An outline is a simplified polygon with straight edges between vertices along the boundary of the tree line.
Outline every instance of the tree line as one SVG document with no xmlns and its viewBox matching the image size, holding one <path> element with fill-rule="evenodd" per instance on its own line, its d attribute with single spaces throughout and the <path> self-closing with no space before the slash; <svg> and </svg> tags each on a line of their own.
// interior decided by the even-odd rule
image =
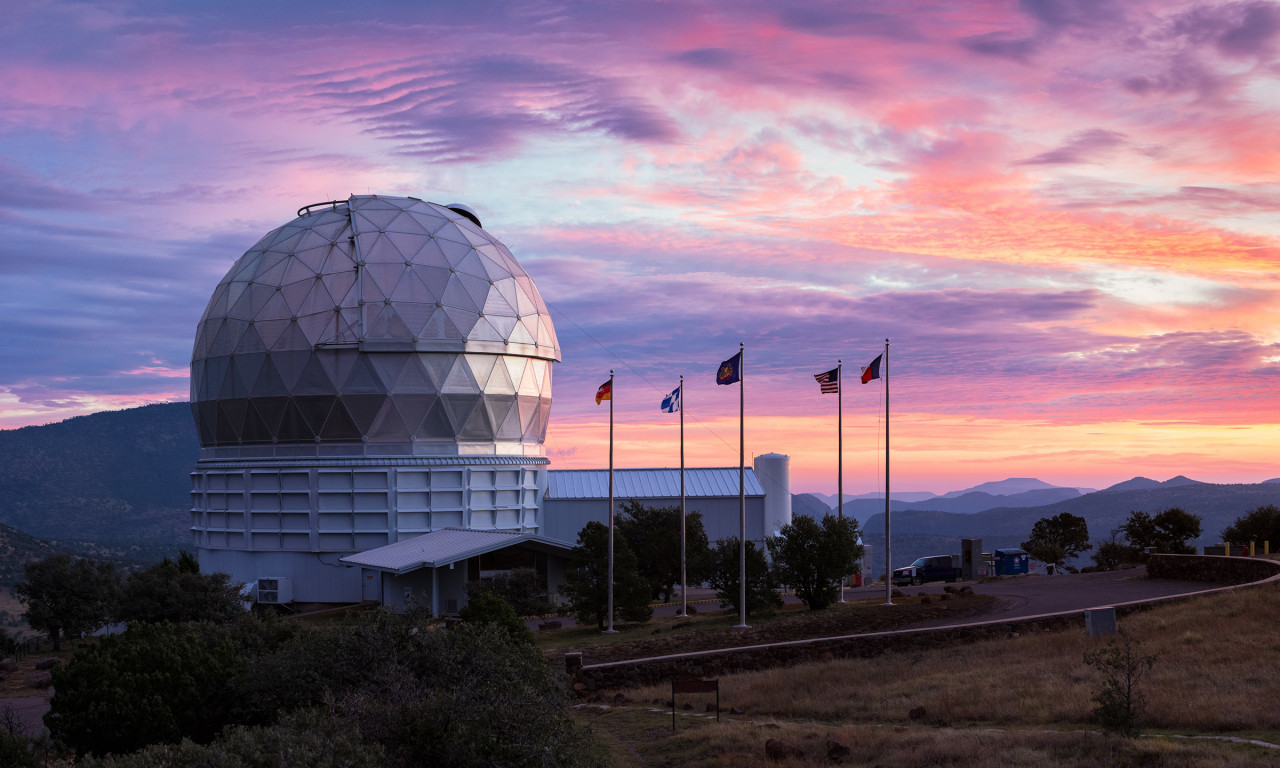
<svg viewBox="0 0 1280 768">
<path fill-rule="evenodd" d="M 842 580 L 856 572 L 863 553 L 856 519 L 827 514 L 821 521 L 799 514 L 761 547 L 749 539 L 746 543 L 746 613 L 750 615 L 780 607 L 782 586 L 789 587 L 811 609 L 821 609 L 838 600 Z M 671 601 L 680 582 L 680 509 L 676 507 L 649 507 L 632 500 L 623 505 L 615 520 L 614 555 L 614 621 L 645 622 L 652 616 L 652 601 Z M 562 611 L 575 615 L 580 622 L 603 629 L 608 622 L 608 527 L 592 520 L 579 533 L 561 593 L 568 599 Z M 715 590 L 722 608 L 741 609 L 741 544 L 736 536 L 709 543 L 700 512 L 686 514 L 686 572 L 689 585 L 707 584 Z"/>
<path fill-rule="evenodd" d="M 26 564 L 23 580 L 13 589 L 26 608 L 24 617 L 32 629 L 47 634 L 55 651 L 60 650 L 63 637 L 76 638 L 114 622 L 182 622 L 206 620 L 216 622 L 225 621 L 243 612 L 241 586 L 224 573 L 201 574 L 195 557 L 183 550 L 176 562 L 167 558 L 147 569 L 133 574 L 126 582 L 114 563 L 59 555 Z"/>
<path fill-rule="evenodd" d="M 533 646 L 531 634 L 510 605 L 492 593 L 477 594 L 462 611 L 462 624 L 451 632 L 420 609 L 397 615 L 382 609 L 324 623 L 308 623 L 245 612 L 238 589 L 224 574 L 200 574 L 193 558 L 184 555 L 176 562 L 166 560 L 122 583 L 113 566 L 60 556 L 29 564 L 22 590 L 32 623 L 59 637 L 73 637 L 110 619 L 127 619 L 127 630 L 80 646 L 66 664 L 52 668 L 54 693 L 44 720 L 49 736 L 30 739 L 0 726 L 0 765 L 120 768 L 295 765 L 360 768 L 430 765 L 592 768 L 609 764 L 603 747 L 569 714 L 566 682 Z"/>
<path fill-rule="evenodd" d="M 1096 568 L 1113 568 L 1125 563 L 1145 562 L 1148 550 L 1170 554 L 1195 554 L 1195 548 L 1189 543 L 1202 535 L 1202 518 L 1175 506 L 1153 515 L 1144 511 L 1132 511 L 1123 523 L 1105 539 L 1091 544 L 1086 520 L 1080 516 L 1064 513 L 1034 523 L 1029 539 L 1021 544 L 1031 557 L 1061 568 L 1087 550 L 1094 550 L 1092 558 Z M 1223 541 L 1242 547 L 1251 543 L 1270 542 L 1280 546 L 1280 509 L 1271 504 L 1248 511 L 1221 532 Z"/>
</svg>

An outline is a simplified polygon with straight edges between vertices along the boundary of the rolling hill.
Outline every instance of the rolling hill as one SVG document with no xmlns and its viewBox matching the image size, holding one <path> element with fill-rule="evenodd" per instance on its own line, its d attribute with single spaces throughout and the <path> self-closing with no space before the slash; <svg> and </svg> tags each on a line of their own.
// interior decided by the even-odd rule
<svg viewBox="0 0 1280 768">
<path fill-rule="evenodd" d="M 189 473 L 196 460 L 198 444 L 188 404 L 172 403 L 87 415 L 52 424 L 0 431 L 0 466 L 7 468 L 0 476 L 0 522 L 32 535 L 54 541 L 70 550 L 86 551 L 89 542 L 121 549 L 120 554 L 149 558 L 151 549 L 171 554 L 189 540 Z"/>
</svg>

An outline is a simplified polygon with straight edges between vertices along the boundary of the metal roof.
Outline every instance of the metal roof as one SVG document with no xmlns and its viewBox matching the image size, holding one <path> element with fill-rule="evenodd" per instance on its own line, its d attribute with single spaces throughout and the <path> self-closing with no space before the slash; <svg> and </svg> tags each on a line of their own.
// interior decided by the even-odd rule
<svg viewBox="0 0 1280 768">
<path fill-rule="evenodd" d="M 566 553 L 572 548 L 563 543 L 534 534 L 509 531 L 477 530 L 446 528 L 405 540 L 341 558 L 343 563 L 399 574 L 407 573 L 425 567 L 439 567 L 518 544 L 531 544 L 536 549 L 549 549 L 555 552 Z"/>
<path fill-rule="evenodd" d="M 614 498 L 680 498 L 680 470 L 676 468 L 656 468 L 652 469 L 614 469 Z M 608 469 L 592 469 L 588 470 L 550 470 L 546 499 L 608 499 Z M 685 468 L 686 497 L 739 497 L 739 468 Z M 746 496 L 764 496 L 764 489 L 752 469 L 745 469 Z"/>
</svg>

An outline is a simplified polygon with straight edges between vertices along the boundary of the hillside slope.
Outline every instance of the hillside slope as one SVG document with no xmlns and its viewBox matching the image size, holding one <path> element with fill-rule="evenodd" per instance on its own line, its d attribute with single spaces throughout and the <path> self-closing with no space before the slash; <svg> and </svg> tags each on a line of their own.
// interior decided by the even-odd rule
<svg viewBox="0 0 1280 768">
<path fill-rule="evenodd" d="M 126 542 L 136 545 L 180 545 L 188 540 L 189 475 L 197 456 L 198 444 L 188 404 L 170 403 L 82 416 L 54 424 L 0 432 L 0 465 L 7 470 L 0 474 L 0 521 L 37 537 L 66 542 Z"/>
</svg>

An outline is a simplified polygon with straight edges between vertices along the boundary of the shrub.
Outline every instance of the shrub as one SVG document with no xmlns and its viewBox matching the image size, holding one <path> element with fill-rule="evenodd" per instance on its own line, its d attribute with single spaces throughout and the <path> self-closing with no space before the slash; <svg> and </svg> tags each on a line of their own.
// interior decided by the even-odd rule
<svg viewBox="0 0 1280 768">
<path fill-rule="evenodd" d="M 1101 650 L 1084 653 L 1084 662 L 1102 674 L 1102 687 L 1092 698 L 1098 705 L 1093 711 L 1104 728 L 1133 738 L 1140 733 L 1140 721 L 1145 709 L 1146 699 L 1141 689 L 1142 679 L 1154 666 L 1157 657 L 1140 655 L 1137 643 L 1122 631 L 1118 640 L 1112 641 Z"/>
<path fill-rule="evenodd" d="M 52 735 L 79 753 L 128 753 L 154 743 L 178 742 L 185 736 L 204 743 L 212 739 L 223 726 L 231 706 L 231 682 L 240 667 L 240 657 L 230 638 L 206 624 L 139 624 L 120 636 L 107 637 L 77 653 L 67 667 L 53 669 L 55 692 L 44 720 Z"/>
<path fill-rule="evenodd" d="M 534 640 L 531 630 L 518 616 L 510 604 L 494 592 L 483 592 L 471 598 L 466 606 L 461 609 L 460 614 L 463 621 L 468 623 L 493 625 L 503 630 L 514 641 L 532 644 Z"/>
<path fill-rule="evenodd" d="M 1096 567 L 1103 569 L 1111 569 L 1128 562 L 1134 562 L 1138 559 L 1133 548 L 1118 541 L 1117 536 L 1113 533 L 1110 539 L 1098 541 L 1092 559 Z"/>
</svg>

